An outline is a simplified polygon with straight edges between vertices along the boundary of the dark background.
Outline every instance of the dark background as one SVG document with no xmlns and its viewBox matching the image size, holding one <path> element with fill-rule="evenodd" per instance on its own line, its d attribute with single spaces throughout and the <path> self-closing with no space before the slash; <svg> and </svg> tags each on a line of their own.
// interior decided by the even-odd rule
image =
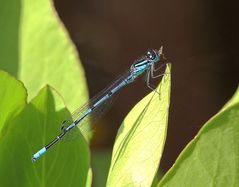
<svg viewBox="0 0 239 187">
<path fill-rule="evenodd" d="M 179 1 L 173 0 L 164 1 L 148 0 L 114 0 L 108 1 L 90 0 L 55 0 L 55 6 L 59 15 L 69 32 L 71 37 L 77 48 L 86 73 L 90 93 L 91 97 L 112 82 L 112 80 L 126 70 L 136 58 L 144 54 L 148 48 L 158 48 L 163 44 L 165 53 L 172 65 L 172 87 L 168 134 L 165 149 L 161 163 L 161 168 L 165 171 L 171 167 L 178 155 L 185 146 L 196 134 L 202 125 L 223 106 L 237 88 L 239 81 L 239 50 L 238 7 L 237 3 L 228 1 L 184 0 Z M 110 112 L 101 121 L 96 129 L 93 144 L 93 149 L 112 148 L 117 129 L 128 112 L 136 103 L 150 91 L 143 82 L 139 80 L 121 91 Z"/>
</svg>

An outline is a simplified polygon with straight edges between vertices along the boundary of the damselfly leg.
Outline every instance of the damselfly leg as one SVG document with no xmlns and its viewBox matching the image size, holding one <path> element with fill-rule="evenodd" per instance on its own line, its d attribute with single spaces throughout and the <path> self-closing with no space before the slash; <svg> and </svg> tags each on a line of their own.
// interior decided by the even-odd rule
<svg viewBox="0 0 239 187">
<path fill-rule="evenodd" d="M 161 69 L 166 65 L 160 65 L 157 69 L 154 64 L 162 64 L 165 59 L 162 52 L 162 46 L 159 50 L 148 50 L 146 54 L 142 57 L 138 58 L 130 67 L 126 72 L 119 76 L 119 78 L 114 81 L 110 86 L 105 89 L 98 95 L 89 100 L 89 102 L 84 105 L 76 110 L 68 119 L 64 121 L 61 128 L 61 132 L 49 143 L 43 147 L 33 155 L 32 160 L 35 161 L 49 149 L 52 147 L 64 137 L 74 131 L 78 132 L 80 131 L 83 136 L 87 136 L 87 133 L 84 135 L 84 131 L 88 129 L 88 125 L 83 124 L 89 124 L 93 119 L 97 119 L 93 116 L 98 116 L 103 114 L 107 108 L 111 105 L 110 103 L 113 97 L 120 89 L 133 82 L 139 77 L 146 72 L 146 82 L 148 87 L 158 93 L 154 86 L 151 85 L 150 80 L 155 79 L 164 75 L 163 73 L 160 73 Z M 78 128 L 75 127 L 78 125 Z"/>
<path fill-rule="evenodd" d="M 153 84 L 152 84 L 150 80 L 152 79 L 156 79 L 161 77 L 165 75 L 165 73 L 162 73 L 161 69 L 162 70 L 166 67 L 166 63 L 162 62 L 164 63 L 162 64 L 158 67 L 156 69 L 155 64 L 152 64 L 150 68 L 150 69 L 147 70 L 145 77 L 145 79 L 147 87 L 153 91 L 154 91 L 159 94 L 160 93 L 156 90 L 156 86 Z M 155 74 L 158 73 L 160 74 Z"/>
</svg>

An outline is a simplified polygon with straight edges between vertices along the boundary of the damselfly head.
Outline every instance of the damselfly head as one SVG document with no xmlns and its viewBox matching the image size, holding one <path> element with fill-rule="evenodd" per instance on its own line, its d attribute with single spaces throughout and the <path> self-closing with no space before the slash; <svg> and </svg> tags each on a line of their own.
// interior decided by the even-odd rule
<svg viewBox="0 0 239 187">
<path fill-rule="evenodd" d="M 149 49 L 151 50 L 148 50 L 146 55 L 147 59 L 152 60 L 158 59 L 157 58 L 158 54 L 157 53 L 155 50 Z"/>
<path fill-rule="evenodd" d="M 155 50 L 149 49 L 147 52 L 146 57 L 148 60 L 156 62 L 160 60 L 161 61 L 167 60 L 166 59 L 163 53 L 163 46 L 161 46 L 159 50 Z"/>
</svg>

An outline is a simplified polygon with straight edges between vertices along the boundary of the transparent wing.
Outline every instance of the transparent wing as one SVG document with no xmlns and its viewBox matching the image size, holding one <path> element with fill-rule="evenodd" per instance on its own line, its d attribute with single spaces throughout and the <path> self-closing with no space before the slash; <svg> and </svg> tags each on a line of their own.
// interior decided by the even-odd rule
<svg viewBox="0 0 239 187">
<path fill-rule="evenodd" d="M 68 133 L 66 135 L 63 139 L 66 139 L 63 141 L 68 141 L 76 138 L 80 136 L 79 131 L 80 130 L 84 137 L 88 137 L 87 136 L 89 129 L 92 129 L 93 124 L 108 111 L 111 107 L 116 98 L 116 94 L 112 95 L 111 96 L 111 97 L 103 102 L 94 109 L 91 113 L 81 120 L 77 126 L 78 126 L 78 128 L 74 128 Z M 70 118 L 63 121 L 61 126 L 61 130 L 65 130 L 68 126 L 72 124 L 72 122 L 78 119 L 90 108 L 98 101 L 123 81 L 128 78 L 131 74 L 130 71 L 126 71 L 125 73 L 120 76 L 107 88 L 102 91 L 91 99 L 85 104 L 74 112 L 72 114 Z M 87 125 L 91 125 L 91 128 L 88 128 Z"/>
</svg>

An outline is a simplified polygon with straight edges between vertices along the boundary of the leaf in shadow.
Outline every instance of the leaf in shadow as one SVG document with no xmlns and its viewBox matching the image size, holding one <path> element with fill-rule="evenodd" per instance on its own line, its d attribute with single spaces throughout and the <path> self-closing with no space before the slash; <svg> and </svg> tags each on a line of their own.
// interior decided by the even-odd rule
<svg viewBox="0 0 239 187">
<path fill-rule="evenodd" d="M 55 101 L 59 102 L 60 99 L 56 92 L 46 86 L 24 109 L 14 120 L 8 122 L 3 129 L 0 138 L 0 164 L 1 168 L 0 173 L 1 186 L 21 186 L 25 187 L 30 186 L 53 186 L 85 186 L 89 168 L 89 149 L 87 143 L 83 137 L 77 141 L 66 144 L 58 143 L 35 163 L 32 163 L 31 158 L 32 154 L 36 152 L 40 148 L 44 146 L 59 133 L 59 124 L 66 116 L 70 115 L 66 109 L 56 110 Z"/>
<path fill-rule="evenodd" d="M 236 100 L 236 93 L 232 100 L 218 113 L 209 120 L 201 129 L 195 137 L 185 148 L 179 156 L 171 169 L 167 172 L 158 185 L 159 186 L 189 186 L 215 186 L 219 187 L 230 186 L 238 186 L 239 182 L 239 147 L 238 149 L 239 141 L 239 100 Z"/>
<path fill-rule="evenodd" d="M 7 73 L 3 71 L 0 70 L 0 96 L 1 100 L 0 105 L 0 132 L 6 122 L 12 119 L 17 115 L 18 115 L 21 110 L 25 107 L 27 98 L 27 93 L 25 88 L 23 84 L 15 79 L 15 78 L 11 76 Z"/>
</svg>

